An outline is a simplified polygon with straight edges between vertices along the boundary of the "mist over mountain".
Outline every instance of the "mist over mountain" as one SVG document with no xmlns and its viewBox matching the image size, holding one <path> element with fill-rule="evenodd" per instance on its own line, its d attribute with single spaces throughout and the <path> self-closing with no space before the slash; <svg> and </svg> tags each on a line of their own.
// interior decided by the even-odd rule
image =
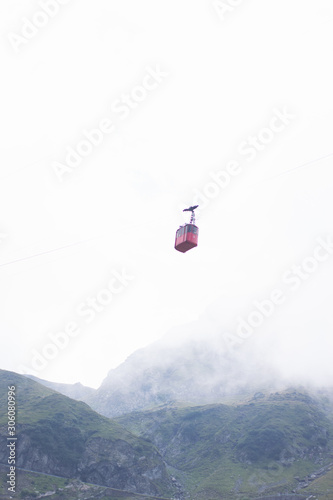
<svg viewBox="0 0 333 500">
<path fill-rule="evenodd" d="M 74 399 L 85 401 L 96 411 L 106 416 L 111 417 L 168 403 L 177 401 L 199 404 L 217 403 L 244 396 L 252 396 L 257 392 L 272 392 L 294 386 L 309 388 L 333 387 L 333 381 L 328 372 L 331 366 L 328 346 L 320 342 L 323 330 L 312 325 L 307 329 L 283 329 L 280 324 L 271 318 L 269 324 L 247 335 L 244 321 L 238 319 L 243 328 L 236 330 L 234 318 L 239 317 L 239 306 L 234 303 L 228 302 L 222 314 L 213 307 L 197 320 L 173 329 L 162 338 L 144 348 L 137 350 L 120 365 L 110 371 L 100 387 L 96 390 L 78 384 L 58 384 L 31 377 L 35 380 Z M 223 316 L 222 324 L 219 316 Z"/>
<path fill-rule="evenodd" d="M 203 335 L 204 325 L 198 322 L 175 329 L 160 340 L 135 352 L 123 363 L 115 369 L 111 370 L 99 389 L 85 399 L 94 409 L 102 414 L 110 417 L 174 401 L 181 401 L 204 404 L 218 402 L 246 394 L 253 394 L 258 391 L 272 391 L 286 387 L 288 383 L 281 374 L 257 348 L 253 342 L 231 349 L 228 339 L 218 330 L 212 329 Z"/>
<path fill-rule="evenodd" d="M 95 391 L 95 389 L 82 385 L 80 382 L 73 384 L 67 384 L 48 381 L 37 377 L 33 375 L 25 375 L 30 379 L 58 392 L 66 396 L 79 401 L 84 401 L 90 397 Z"/>
<path fill-rule="evenodd" d="M 274 346 L 283 345 L 284 337 L 277 338 L 264 331 L 235 343 L 238 337 L 225 333 L 228 329 L 206 317 L 172 330 L 160 340 L 135 352 L 120 366 L 111 370 L 99 389 L 95 390 L 76 384 L 59 384 L 17 375 L 9 372 L 0 372 L 3 389 L 12 379 L 20 389 L 20 442 L 18 466 L 46 473 L 75 478 L 105 486 L 155 495 L 167 492 L 167 498 L 209 500 L 226 498 L 238 500 L 264 498 L 274 494 L 282 498 L 306 498 L 319 491 L 325 494 L 333 491 L 333 391 L 328 378 L 326 388 L 319 388 L 316 372 L 303 379 L 299 371 L 295 377 L 288 376 L 279 363 Z M 59 394 L 54 388 L 90 405 Z M 299 366 L 303 358 L 300 344 Z M 0 441 L 5 445 L 5 437 L 3 432 Z M 3 453 L 0 462 L 4 463 L 5 457 Z"/>
</svg>

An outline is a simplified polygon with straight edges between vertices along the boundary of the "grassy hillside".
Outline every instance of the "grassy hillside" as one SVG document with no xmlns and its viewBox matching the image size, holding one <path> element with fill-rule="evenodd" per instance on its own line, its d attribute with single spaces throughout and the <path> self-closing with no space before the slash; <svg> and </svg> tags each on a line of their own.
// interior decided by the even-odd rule
<svg viewBox="0 0 333 500">
<path fill-rule="evenodd" d="M 244 403 L 232 405 L 212 405 L 187 407 L 169 406 L 156 410 L 134 413 L 116 419 L 137 435 L 151 439 L 168 464 L 175 477 L 191 492 L 191 498 L 201 498 L 207 500 L 211 498 L 251 498 L 270 494 L 300 492 L 300 485 L 307 483 L 294 478 L 304 478 L 333 461 L 333 431 L 329 405 L 325 405 L 325 400 L 316 400 L 305 394 L 292 391 L 265 396 L 262 395 Z"/>
<path fill-rule="evenodd" d="M 91 500 L 95 499 L 104 500 L 165 500 L 164 497 L 149 496 L 137 494 L 85 483 L 79 480 L 46 475 L 39 473 L 33 473 L 20 470 L 18 474 L 17 488 L 15 498 L 26 500 L 34 500 L 37 498 L 42 498 L 46 495 L 49 500 Z M 0 465 L 0 500 L 8 500 L 8 495 L 6 483 L 6 477 L 7 469 Z"/>
<path fill-rule="evenodd" d="M 0 403 L 2 408 L 6 408 L 7 387 L 15 384 L 17 403 L 17 467 L 61 476 L 78 478 L 82 480 L 116 488 L 137 492 L 153 494 L 169 493 L 173 490 L 171 481 L 160 456 L 152 444 L 135 436 L 118 423 L 96 413 L 87 404 L 70 399 L 27 378 L 11 372 L 0 371 Z M 6 413 L 2 412 L 0 420 L 0 463 L 7 463 L 6 437 L 7 439 Z"/>
<path fill-rule="evenodd" d="M 311 480 L 310 485 L 303 490 L 308 497 L 313 494 L 313 498 L 319 498 L 323 500 L 333 500 L 333 465 L 325 474 L 318 478 L 314 479 L 310 477 Z"/>
</svg>

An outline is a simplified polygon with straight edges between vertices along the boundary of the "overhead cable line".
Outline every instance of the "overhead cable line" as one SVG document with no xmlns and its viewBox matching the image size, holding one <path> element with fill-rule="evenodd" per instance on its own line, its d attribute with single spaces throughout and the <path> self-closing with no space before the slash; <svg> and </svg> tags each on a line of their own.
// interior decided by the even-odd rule
<svg viewBox="0 0 333 500">
<path fill-rule="evenodd" d="M 332 153 L 325 156 L 315 159 L 293 168 L 286 171 L 280 173 L 272 177 L 265 179 L 262 180 L 265 181 L 266 181 L 274 179 L 285 175 L 296 170 L 301 169 L 318 162 L 325 159 L 333 156 L 333 153 Z"/>
</svg>

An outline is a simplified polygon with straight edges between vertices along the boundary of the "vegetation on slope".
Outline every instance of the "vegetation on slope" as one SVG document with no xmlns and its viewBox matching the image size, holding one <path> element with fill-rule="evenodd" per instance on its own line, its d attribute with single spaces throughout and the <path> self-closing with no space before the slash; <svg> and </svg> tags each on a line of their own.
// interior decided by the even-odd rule
<svg viewBox="0 0 333 500">
<path fill-rule="evenodd" d="M 18 474 L 15 498 L 26 500 L 34 500 L 45 497 L 50 500 L 125 500 L 167 500 L 162 497 L 148 496 L 85 483 L 79 480 L 59 477 L 46 475 L 39 473 L 35 473 L 19 470 Z M 6 474 L 8 471 L 5 467 L 0 465 L 0 500 L 8 500 L 8 494 L 6 481 L 7 479 Z"/>
<path fill-rule="evenodd" d="M 292 390 L 271 394 L 258 393 L 245 401 L 236 401 L 232 403 L 195 406 L 181 403 L 166 404 L 161 407 L 125 415 L 115 421 L 99 415 L 84 403 L 72 400 L 21 376 L 7 372 L 0 372 L 0 402 L 5 406 L 8 385 L 17 385 L 18 409 L 19 465 L 53 474 L 79 478 L 88 482 L 107 485 L 123 490 L 140 491 L 146 494 L 208 500 L 225 498 L 243 500 L 278 494 L 306 493 L 329 498 L 332 478 L 328 465 L 333 461 L 332 401 L 324 394 L 309 395 L 306 391 Z M 6 418 L 2 416 L 0 422 L 3 431 L 1 439 L 5 439 Z"/>
<path fill-rule="evenodd" d="M 298 490 L 299 482 L 295 477 L 307 475 L 332 461 L 332 421 L 324 410 L 323 404 L 307 395 L 294 391 L 289 391 L 266 396 L 262 395 L 244 403 L 235 405 L 210 405 L 184 408 L 177 405 L 167 405 L 163 408 L 126 415 L 117 419 L 131 431 L 152 441 L 172 469 L 175 476 L 194 497 L 203 498 L 222 498 L 223 494 L 230 498 L 253 497 L 263 493 L 290 493 Z"/>
<path fill-rule="evenodd" d="M 17 453 L 16 466 L 23 468 L 68 477 L 76 477 L 82 480 L 116 488 L 151 494 L 163 493 L 172 491 L 172 484 L 161 458 L 152 444 L 134 435 L 119 424 L 94 412 L 87 404 L 70 399 L 27 378 L 10 372 L 0 371 L 0 390 L 2 407 L 6 407 L 7 387 L 16 385 L 17 411 Z M 2 414 L 0 422 L 0 463 L 7 463 L 6 441 L 7 437 L 6 415 Z"/>
</svg>

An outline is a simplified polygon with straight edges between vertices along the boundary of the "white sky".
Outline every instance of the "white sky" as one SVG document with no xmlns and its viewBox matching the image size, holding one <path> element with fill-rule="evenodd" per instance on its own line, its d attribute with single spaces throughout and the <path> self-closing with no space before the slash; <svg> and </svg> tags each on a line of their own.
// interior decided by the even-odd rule
<svg viewBox="0 0 333 500">
<path fill-rule="evenodd" d="M 58 382 L 80 382 L 97 388 L 109 370 L 122 362 L 129 354 L 166 334 L 170 328 L 199 318 L 236 325 L 237 314 L 245 317 L 253 308 L 253 299 L 263 300 L 280 284 L 283 273 L 313 254 L 318 238 L 333 234 L 332 56 L 333 42 L 333 6 L 331 0 L 245 0 L 220 19 L 210 0 L 141 0 L 71 0 L 40 28 L 15 51 L 8 34 L 20 35 L 26 19 L 35 21 L 47 0 L 2 0 L 0 10 L 2 77 L 0 82 L 1 94 L 0 240 L 1 368 L 15 371 L 31 366 L 33 348 L 40 352 L 49 341 L 48 333 L 61 332 L 70 321 L 77 321 L 81 332 L 37 375 Z M 288 299 L 262 328 L 275 335 L 274 352 L 289 373 L 295 360 L 314 371 L 330 367 L 332 348 L 332 297 L 333 255 Z M 198 213 L 199 247 L 183 255 L 173 249 L 175 230 L 185 221 L 181 209 L 197 200 L 195 193 L 209 189 L 210 173 L 220 171 L 231 161 L 238 161 L 242 171 Z M 107 117 L 117 128 L 60 182 L 53 167 L 55 161 L 65 163 L 67 147 L 75 148 L 84 137 L 83 131 L 94 129 Z M 78 306 L 107 286 L 114 270 L 125 270 L 135 277 L 89 325 L 77 313 Z M 149 67 L 168 74 L 124 120 L 111 108 L 115 101 L 143 82 Z M 251 161 L 237 150 L 241 143 L 268 126 L 277 109 L 295 115 Z M 306 167 L 276 178 L 280 173 L 326 156 Z"/>
</svg>

